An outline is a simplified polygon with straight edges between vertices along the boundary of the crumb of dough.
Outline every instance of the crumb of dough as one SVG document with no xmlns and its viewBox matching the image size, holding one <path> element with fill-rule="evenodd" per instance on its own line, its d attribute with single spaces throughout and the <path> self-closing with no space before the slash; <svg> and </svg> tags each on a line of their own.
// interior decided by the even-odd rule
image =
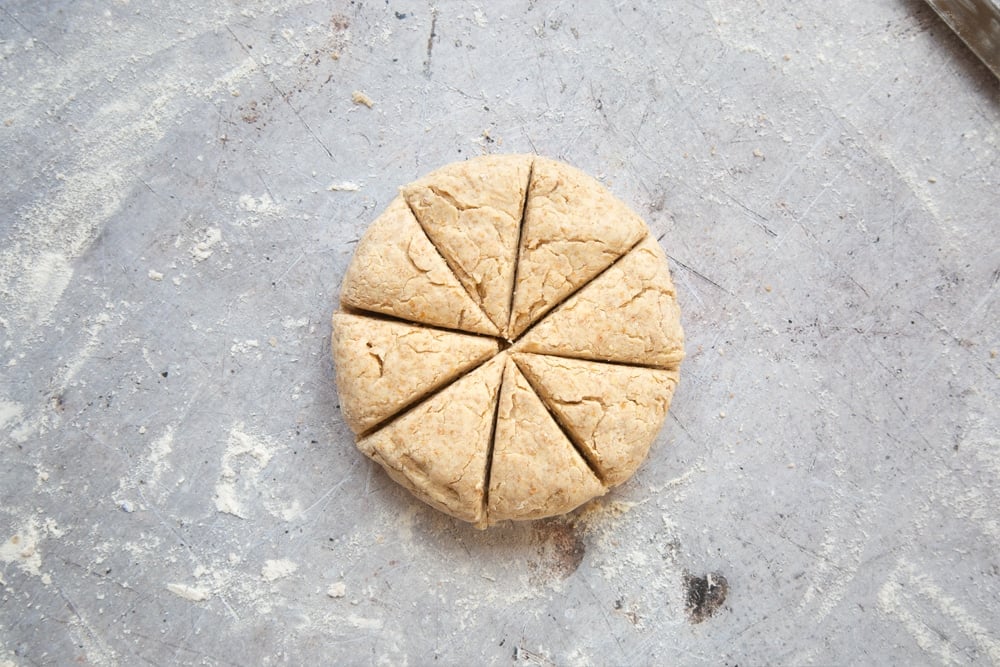
<svg viewBox="0 0 1000 667">
<path fill-rule="evenodd" d="M 374 107 L 374 100 L 364 92 L 359 90 L 354 90 L 351 98 L 353 103 L 359 105 L 363 105 L 369 108 Z"/>
</svg>

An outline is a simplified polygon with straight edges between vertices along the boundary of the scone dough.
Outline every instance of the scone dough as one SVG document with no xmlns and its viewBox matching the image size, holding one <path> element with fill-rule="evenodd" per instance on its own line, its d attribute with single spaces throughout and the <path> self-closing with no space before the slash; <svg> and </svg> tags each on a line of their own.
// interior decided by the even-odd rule
<svg viewBox="0 0 1000 667">
<path fill-rule="evenodd" d="M 356 433 L 367 431 L 421 397 L 454 380 L 463 373 L 499 352 L 499 342 L 494 339 L 340 312 L 334 315 L 333 338 L 332 344 L 335 363 L 338 368 L 350 368 L 353 372 L 339 374 L 337 378 L 342 410 L 346 423 Z"/>
<path fill-rule="evenodd" d="M 423 231 L 404 199 L 398 196 L 370 227 L 359 242 L 342 284 L 340 304 L 357 309 L 386 314 L 410 321 L 496 336 L 500 332 L 467 293 Z"/>
<path fill-rule="evenodd" d="M 615 486 L 627 480 L 643 461 L 666 415 L 679 378 L 678 371 L 611 364 L 552 356 L 520 353 L 514 355 L 514 360 L 529 382 L 606 485 Z"/>
<path fill-rule="evenodd" d="M 648 233 L 645 222 L 591 177 L 568 165 L 549 159 L 538 157 L 534 161 L 525 212 L 510 334 L 515 338 L 546 312 L 629 250 Z"/>
<path fill-rule="evenodd" d="M 442 511 L 482 527 L 485 521 L 484 488 L 497 394 L 506 357 L 498 356 L 422 402 L 382 429 L 360 440 L 357 445 L 359 449 L 381 465 L 393 479 L 408 489 L 418 498 Z"/>
<path fill-rule="evenodd" d="M 629 479 L 645 458 L 668 412 L 684 353 L 680 314 L 666 256 L 642 220 L 592 178 L 565 164 L 526 154 L 476 158 L 440 168 L 404 187 L 363 236 L 343 280 L 340 310 L 333 315 L 332 348 L 344 422 L 359 437 L 358 448 L 384 468 L 388 475 L 425 503 L 481 528 L 500 521 L 536 519 L 565 513 Z"/>
<path fill-rule="evenodd" d="M 605 488 L 562 431 L 513 361 L 508 360 L 504 373 L 495 434 L 489 489 L 488 516 L 493 522 L 510 519 L 534 519 L 562 514 L 605 492 Z"/>
<path fill-rule="evenodd" d="M 446 166 L 403 188 L 402 192 L 420 224 L 465 288 L 499 330 L 505 334 L 509 317 L 521 220 L 531 165 L 531 156 L 507 155 L 503 156 L 483 156 Z"/>
<path fill-rule="evenodd" d="M 683 338 L 679 320 L 679 311 L 665 255 L 656 240 L 650 236 L 624 257 L 566 301 L 517 342 L 518 350 L 665 368 L 677 366 L 684 357 Z"/>
</svg>

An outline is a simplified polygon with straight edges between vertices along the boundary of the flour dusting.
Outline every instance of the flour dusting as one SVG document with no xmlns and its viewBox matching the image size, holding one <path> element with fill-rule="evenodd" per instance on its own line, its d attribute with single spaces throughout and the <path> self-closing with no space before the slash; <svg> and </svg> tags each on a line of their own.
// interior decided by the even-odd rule
<svg viewBox="0 0 1000 667">
<path fill-rule="evenodd" d="M 214 247 L 222 240 L 222 234 L 220 229 L 215 227 L 208 227 L 201 231 L 196 241 L 191 246 L 189 251 L 195 262 L 203 262 L 212 256 L 214 252 Z"/>
<path fill-rule="evenodd" d="M 207 588 L 178 583 L 169 583 L 165 586 L 167 590 L 177 596 L 187 600 L 197 602 L 207 600 L 210 596 L 210 592 Z"/>
<path fill-rule="evenodd" d="M 41 575 L 40 569 L 42 564 L 41 553 L 39 549 L 40 529 L 37 519 L 31 518 L 24 522 L 20 526 L 13 534 L 6 537 L 0 545 L 0 562 L 14 565 L 26 573 L 37 577 Z"/>
<path fill-rule="evenodd" d="M 260 474 L 270 461 L 278 446 L 263 437 L 256 437 L 248 434 L 241 423 L 231 428 L 221 462 L 221 470 L 219 479 L 215 486 L 214 500 L 216 509 L 220 512 L 243 518 L 247 517 L 246 505 L 241 495 L 251 492 L 258 484 Z"/>
<path fill-rule="evenodd" d="M 266 560 L 264 565 L 261 570 L 261 577 L 265 580 L 271 582 L 287 577 L 294 573 L 298 568 L 298 564 L 286 559 L 278 559 L 274 560 Z"/>
<path fill-rule="evenodd" d="M 6 428 L 9 424 L 13 425 L 21 419 L 24 413 L 24 405 L 4 399 L 0 399 L 0 429 Z"/>
</svg>

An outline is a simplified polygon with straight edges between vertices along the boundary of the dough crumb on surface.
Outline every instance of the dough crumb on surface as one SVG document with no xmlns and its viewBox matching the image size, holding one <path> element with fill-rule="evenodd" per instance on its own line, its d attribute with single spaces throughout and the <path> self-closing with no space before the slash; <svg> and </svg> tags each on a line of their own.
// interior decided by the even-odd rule
<svg viewBox="0 0 1000 667">
<path fill-rule="evenodd" d="M 351 99 L 354 104 L 365 106 L 370 109 L 374 107 L 374 100 L 364 92 L 359 90 L 352 91 Z"/>
</svg>

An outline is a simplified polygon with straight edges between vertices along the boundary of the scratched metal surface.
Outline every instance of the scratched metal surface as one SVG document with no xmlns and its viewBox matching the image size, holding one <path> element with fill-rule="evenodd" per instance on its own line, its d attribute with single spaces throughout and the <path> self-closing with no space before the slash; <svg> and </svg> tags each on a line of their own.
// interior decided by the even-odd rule
<svg viewBox="0 0 1000 667">
<path fill-rule="evenodd" d="M 0 664 L 275 664 L 279 663 L 520 664 L 1000 663 L 1000 474 L 998 245 L 1000 104 L 995 80 L 923 3 L 730 3 L 483 2 L 117 2 L 7 2 L 0 6 L 0 193 L 0 439 Z M 602 502 L 570 518 L 476 532 L 417 504 L 355 452 L 338 413 L 327 352 L 329 312 L 355 240 L 399 185 L 443 163 L 490 151 L 538 151 L 595 173 L 646 218 L 672 258 L 690 350 L 671 416 L 642 471 Z M 709 574 L 715 586 L 702 607 L 688 608 L 694 581 Z M 372 108 L 351 101 L 355 90 L 370 96 Z"/>
</svg>

